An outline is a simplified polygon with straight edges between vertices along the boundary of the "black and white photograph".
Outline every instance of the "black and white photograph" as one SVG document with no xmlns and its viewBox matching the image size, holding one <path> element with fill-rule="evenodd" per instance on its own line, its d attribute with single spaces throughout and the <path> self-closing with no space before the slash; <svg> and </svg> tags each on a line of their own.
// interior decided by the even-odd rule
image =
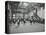
<svg viewBox="0 0 46 35">
<path fill-rule="evenodd" d="M 5 32 L 6 34 L 10 34 L 23 33 L 27 33 L 40 32 L 45 32 L 45 3 L 32 2 L 26 2 L 22 1 L 24 2 L 14 1 L 5 1 Z"/>
</svg>

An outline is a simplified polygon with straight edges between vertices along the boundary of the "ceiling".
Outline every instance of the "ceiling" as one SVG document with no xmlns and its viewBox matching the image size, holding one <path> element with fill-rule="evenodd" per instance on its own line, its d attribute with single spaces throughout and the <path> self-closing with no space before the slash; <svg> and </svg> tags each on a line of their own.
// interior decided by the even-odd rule
<svg viewBox="0 0 46 35">
<path fill-rule="evenodd" d="M 35 10 L 36 7 L 39 11 L 42 6 L 44 9 L 45 5 L 44 3 L 35 3 L 23 2 L 11 2 L 9 3 L 11 7 L 11 9 L 15 12 L 20 13 L 24 13 L 33 12 L 31 11 Z"/>
</svg>

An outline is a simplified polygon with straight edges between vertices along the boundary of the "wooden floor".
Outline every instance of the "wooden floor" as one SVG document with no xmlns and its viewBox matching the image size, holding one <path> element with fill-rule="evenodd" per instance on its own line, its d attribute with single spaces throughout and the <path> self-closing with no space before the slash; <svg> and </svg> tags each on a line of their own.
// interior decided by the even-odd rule
<svg viewBox="0 0 46 35">
<path fill-rule="evenodd" d="M 37 23 L 33 24 L 35 23 L 30 24 L 28 21 L 26 24 L 22 23 L 21 22 L 19 27 L 17 24 L 9 24 L 9 32 L 12 33 L 26 33 L 29 32 L 27 33 L 32 32 L 44 32 L 45 30 L 45 25 L 43 24 Z"/>
</svg>

